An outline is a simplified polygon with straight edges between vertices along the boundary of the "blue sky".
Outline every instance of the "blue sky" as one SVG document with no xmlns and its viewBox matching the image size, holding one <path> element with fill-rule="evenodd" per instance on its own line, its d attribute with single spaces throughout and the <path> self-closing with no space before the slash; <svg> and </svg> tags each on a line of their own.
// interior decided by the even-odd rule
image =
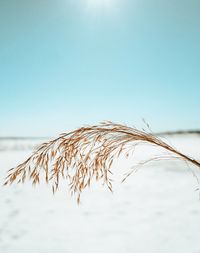
<svg viewBox="0 0 200 253">
<path fill-rule="evenodd" d="M 38 136 L 53 136 L 65 131 L 87 124 L 95 124 L 103 120 L 109 120 L 139 127 L 143 127 L 142 118 L 146 120 L 154 131 L 200 128 L 200 119 L 199 115 L 200 103 L 200 0 L 176 0 L 172 1 L 152 0 L 82 0 L 78 1 L 60 0 L 0 0 L 0 113 L 1 117 L 0 136 Z"/>
</svg>

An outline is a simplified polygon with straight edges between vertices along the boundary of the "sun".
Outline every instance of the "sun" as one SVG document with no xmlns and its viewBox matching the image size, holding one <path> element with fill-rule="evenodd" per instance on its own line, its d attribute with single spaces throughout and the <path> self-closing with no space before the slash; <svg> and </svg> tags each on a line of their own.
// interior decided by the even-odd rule
<svg viewBox="0 0 200 253">
<path fill-rule="evenodd" d="M 113 2 L 113 0 L 87 0 L 87 6 L 90 8 L 96 9 L 105 8 L 110 8 L 112 6 Z"/>
</svg>

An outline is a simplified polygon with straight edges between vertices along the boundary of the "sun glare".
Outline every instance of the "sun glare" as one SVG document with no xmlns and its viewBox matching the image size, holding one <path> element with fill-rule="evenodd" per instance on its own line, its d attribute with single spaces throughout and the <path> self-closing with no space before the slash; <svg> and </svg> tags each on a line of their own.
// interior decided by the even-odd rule
<svg viewBox="0 0 200 253">
<path fill-rule="evenodd" d="M 102 8 L 110 8 L 112 6 L 113 0 L 87 0 L 87 4 L 89 8 L 97 9 Z"/>
</svg>

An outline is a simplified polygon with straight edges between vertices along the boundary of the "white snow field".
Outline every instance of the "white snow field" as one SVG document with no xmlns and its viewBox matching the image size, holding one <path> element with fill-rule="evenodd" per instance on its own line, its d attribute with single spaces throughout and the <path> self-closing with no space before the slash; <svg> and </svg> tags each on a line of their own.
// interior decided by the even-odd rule
<svg viewBox="0 0 200 253">
<path fill-rule="evenodd" d="M 152 148 L 140 148 L 137 158 L 133 157 L 129 160 L 122 158 L 115 162 L 113 166 L 114 178 L 114 190 L 113 194 L 99 183 L 93 185 L 82 194 L 81 205 L 77 205 L 75 199 L 70 197 L 68 193 L 67 182 L 63 182 L 59 192 L 53 196 L 50 187 L 44 184 L 34 188 L 29 181 L 23 185 L 2 186 L 7 170 L 21 162 L 31 154 L 34 145 L 41 142 L 40 140 L 0 140 L 0 147 L 0 253 L 122 253 L 200 253 L 200 204 L 197 179 L 193 174 L 200 176 L 198 169 L 193 166 L 188 167 L 183 162 L 168 160 L 148 163 L 136 173 L 132 175 L 121 185 L 120 180 L 125 172 L 129 169 L 135 159 L 144 159 L 152 153 Z M 166 137 L 173 145 L 182 151 L 200 160 L 200 135 L 181 135 L 180 136 Z"/>
</svg>

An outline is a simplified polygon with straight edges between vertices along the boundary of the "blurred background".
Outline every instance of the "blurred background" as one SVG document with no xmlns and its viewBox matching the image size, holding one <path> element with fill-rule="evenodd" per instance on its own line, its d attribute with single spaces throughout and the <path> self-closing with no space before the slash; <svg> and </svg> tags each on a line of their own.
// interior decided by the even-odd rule
<svg viewBox="0 0 200 253">
<path fill-rule="evenodd" d="M 143 119 L 148 122 L 152 130 L 157 133 L 162 133 L 162 138 L 186 154 L 200 161 L 200 119 L 199 115 L 200 103 L 200 35 L 199 31 L 200 21 L 200 1 L 196 0 L 159 1 L 155 0 L 57 0 L 0 0 L 0 114 L 1 118 L 0 131 L 0 181 L 2 185 L 6 176 L 6 171 L 26 159 L 40 143 L 67 131 L 88 124 L 95 124 L 104 120 L 109 120 L 119 123 L 123 123 L 140 128 L 146 127 Z M 29 252 L 46 253 L 102 252 L 127 253 L 131 252 L 200 253 L 199 233 L 200 221 L 199 182 L 199 173 L 197 169 L 177 161 L 165 161 L 150 163 L 129 178 L 124 184 L 120 183 L 124 173 L 136 162 L 160 151 L 147 147 L 138 150 L 134 156 L 127 160 L 122 157 L 113 163 L 114 179 L 114 193 L 112 194 L 100 184 L 95 184 L 83 194 L 81 206 L 77 206 L 75 199 L 69 196 L 66 183 L 64 181 L 60 191 L 53 197 L 50 187 L 42 184 L 34 189 L 30 184 L 1 187 L 0 192 L 0 252 L 8 253 Z"/>
<path fill-rule="evenodd" d="M 33 1 L 29 0 L 1 0 L 0 5 L 0 85 L 0 109 L 1 119 L 0 130 L 1 136 L 55 136 L 61 132 L 87 124 L 92 124 L 104 120 L 109 120 L 143 127 L 142 117 L 148 122 L 154 131 L 200 128 L 199 112 L 200 102 L 199 98 L 200 88 L 200 78 L 199 74 L 200 64 L 200 35 L 199 31 L 200 19 L 200 2 L 195 0 L 156 1 L 116 0 L 60 0 L 56 2 L 52 0 Z"/>
</svg>

